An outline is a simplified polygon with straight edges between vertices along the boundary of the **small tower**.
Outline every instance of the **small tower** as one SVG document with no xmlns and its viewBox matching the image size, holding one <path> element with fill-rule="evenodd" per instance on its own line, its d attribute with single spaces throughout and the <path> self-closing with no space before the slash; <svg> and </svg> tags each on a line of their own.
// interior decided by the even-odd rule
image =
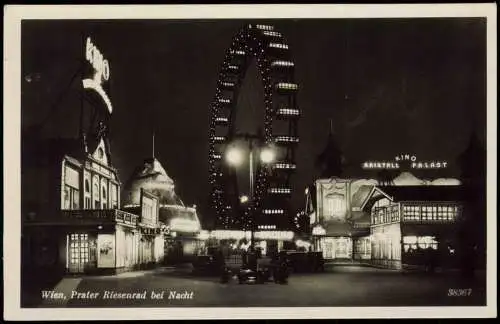
<svg viewBox="0 0 500 324">
<path fill-rule="evenodd" d="M 316 164 L 319 169 L 320 175 L 323 178 L 338 177 L 342 174 L 343 170 L 344 162 L 344 157 L 342 152 L 338 145 L 334 135 L 333 122 L 330 118 L 330 128 L 328 137 L 327 142 L 325 148 L 322 153 L 319 154 L 316 160 Z"/>
<path fill-rule="evenodd" d="M 461 169 L 460 179 L 465 186 L 470 187 L 480 187 L 485 185 L 486 179 L 486 150 L 481 144 L 475 131 L 473 131 L 470 137 L 468 146 L 459 156 L 457 162 Z"/>
</svg>

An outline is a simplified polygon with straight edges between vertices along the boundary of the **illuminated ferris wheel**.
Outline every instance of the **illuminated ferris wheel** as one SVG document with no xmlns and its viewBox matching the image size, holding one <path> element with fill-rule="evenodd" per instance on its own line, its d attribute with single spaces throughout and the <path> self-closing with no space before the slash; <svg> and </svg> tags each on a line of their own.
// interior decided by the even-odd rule
<svg viewBox="0 0 500 324">
<path fill-rule="evenodd" d="M 211 203 L 218 220 L 218 226 L 226 228 L 248 228 L 250 221 L 253 225 L 258 224 L 260 229 L 276 229 L 288 226 L 293 213 L 289 206 L 292 192 L 291 179 L 296 169 L 295 154 L 298 142 L 298 119 L 300 115 L 296 99 L 298 85 L 294 79 L 294 63 L 291 59 L 289 48 L 281 33 L 275 31 L 273 26 L 249 24 L 242 29 L 233 39 L 232 43 L 225 56 L 218 79 L 216 94 L 211 107 L 209 138 L 209 178 L 211 186 Z M 273 147 L 275 159 L 269 164 L 259 163 L 255 168 L 255 187 L 251 201 L 247 204 L 241 204 L 237 177 L 234 170 L 225 163 L 225 154 L 233 141 L 245 135 L 238 134 L 235 124 L 235 117 L 238 105 L 238 98 L 242 83 L 249 66 L 255 62 L 264 86 L 264 107 L 265 111 L 262 131 L 259 137 L 260 146 Z"/>
</svg>

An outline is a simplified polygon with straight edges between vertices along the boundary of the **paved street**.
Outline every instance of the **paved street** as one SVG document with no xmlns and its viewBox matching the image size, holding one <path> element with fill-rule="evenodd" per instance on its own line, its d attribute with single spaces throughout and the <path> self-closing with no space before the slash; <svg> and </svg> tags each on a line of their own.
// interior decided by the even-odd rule
<svg viewBox="0 0 500 324">
<path fill-rule="evenodd" d="M 420 273 L 400 273 L 395 271 L 358 266 L 329 266 L 326 272 L 317 274 L 293 274 L 287 285 L 268 283 L 261 285 L 239 285 L 236 280 L 226 284 L 219 283 L 218 278 L 196 277 L 190 274 L 189 270 L 160 269 L 151 271 L 125 273 L 117 276 L 90 277 L 75 279 L 64 279 L 54 290 L 64 292 L 67 298 L 62 300 L 45 299 L 41 307 L 59 307 L 63 306 L 76 307 L 167 306 L 284 306 L 424 306 L 443 305 L 484 305 L 485 288 L 479 283 L 484 280 L 484 274 L 479 274 L 474 281 L 467 283 L 456 274 L 442 274 L 428 275 Z M 146 293 L 145 299 L 122 299 L 104 298 L 105 291 L 119 293 Z M 469 291 L 462 290 L 470 296 L 448 296 L 450 289 L 473 289 Z M 77 291 L 81 294 L 73 296 L 79 298 L 70 298 L 72 291 Z M 158 299 L 150 298 L 153 291 L 157 295 Z M 173 299 L 174 295 L 181 299 Z M 163 290 L 163 298 L 160 297 Z"/>
</svg>

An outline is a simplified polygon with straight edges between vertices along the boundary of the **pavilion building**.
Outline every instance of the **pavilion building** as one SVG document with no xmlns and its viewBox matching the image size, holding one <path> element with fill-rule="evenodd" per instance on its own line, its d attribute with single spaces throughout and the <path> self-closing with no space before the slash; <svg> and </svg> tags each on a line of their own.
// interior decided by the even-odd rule
<svg viewBox="0 0 500 324">
<path fill-rule="evenodd" d="M 39 269 L 61 273 L 84 274 L 114 273 L 149 266 L 160 262 L 163 258 L 163 237 L 157 209 L 148 207 L 157 204 L 157 197 L 151 194 L 142 199 L 141 208 L 134 213 L 127 212 L 120 208 L 121 197 L 120 193 L 121 187 L 117 170 L 113 167 L 107 137 L 104 133 L 92 140 L 72 139 L 38 140 L 34 138 L 23 138 L 22 173 L 22 269 L 32 271 Z M 161 250 L 154 246 L 162 246 Z"/>
<path fill-rule="evenodd" d="M 450 251 L 454 251 L 457 243 L 453 234 L 460 219 L 462 204 L 463 188 L 456 179 L 437 179 L 433 181 L 424 181 L 404 172 L 392 181 L 392 186 L 382 185 L 375 179 L 346 179 L 334 177 L 326 179 L 318 179 L 307 191 L 307 205 L 306 212 L 310 218 L 311 236 L 314 250 L 322 252 L 325 259 L 337 262 L 362 262 L 385 267 L 401 269 L 405 266 L 417 265 L 423 261 L 416 256 L 420 250 L 429 247 L 439 249 L 447 264 L 451 263 Z"/>
<path fill-rule="evenodd" d="M 153 193 L 158 199 L 158 213 L 159 221 L 165 224 L 168 233 L 164 248 L 167 263 L 174 263 L 189 259 L 196 255 L 201 247 L 201 242 L 199 236 L 201 229 L 201 225 L 197 213 L 196 206 L 185 206 L 183 202 L 175 191 L 175 185 L 173 180 L 168 175 L 159 161 L 154 157 L 146 160 L 136 168 L 125 186 L 124 193 L 124 210 L 134 211 L 141 205 L 141 192 L 146 191 Z"/>
</svg>

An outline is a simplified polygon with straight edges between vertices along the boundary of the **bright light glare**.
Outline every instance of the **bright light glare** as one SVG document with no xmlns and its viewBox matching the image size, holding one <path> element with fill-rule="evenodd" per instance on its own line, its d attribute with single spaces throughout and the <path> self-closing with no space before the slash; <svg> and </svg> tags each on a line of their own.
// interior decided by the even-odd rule
<svg viewBox="0 0 500 324">
<path fill-rule="evenodd" d="M 269 148 L 268 148 L 261 150 L 260 158 L 262 162 L 268 164 L 268 163 L 272 163 L 275 159 L 275 154 L 273 150 Z"/>
<path fill-rule="evenodd" d="M 245 195 L 240 197 L 240 201 L 241 203 L 245 203 L 248 202 L 249 199 L 248 196 Z"/>
<path fill-rule="evenodd" d="M 241 165 L 241 164 L 243 160 L 243 156 L 242 152 L 238 149 L 234 148 L 232 148 L 228 150 L 226 154 L 226 159 L 229 164 L 236 166 Z"/>
<path fill-rule="evenodd" d="M 314 227 L 312 231 L 312 235 L 319 235 L 317 236 L 321 235 L 325 235 L 326 234 L 326 230 L 322 227 L 319 225 L 318 225 Z"/>
<path fill-rule="evenodd" d="M 201 240 L 207 240 L 209 237 L 209 232 L 205 230 L 202 230 L 197 236 L 198 239 Z"/>
</svg>

